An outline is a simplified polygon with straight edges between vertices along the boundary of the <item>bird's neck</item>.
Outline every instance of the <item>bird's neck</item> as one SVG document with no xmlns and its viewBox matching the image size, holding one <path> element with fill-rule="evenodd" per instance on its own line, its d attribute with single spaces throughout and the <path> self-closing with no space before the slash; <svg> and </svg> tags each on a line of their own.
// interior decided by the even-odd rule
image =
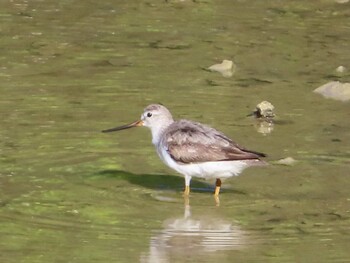
<svg viewBox="0 0 350 263">
<path fill-rule="evenodd" d="M 170 120 L 166 122 L 162 122 L 161 125 L 157 125 L 151 128 L 152 136 L 152 142 L 154 145 L 158 145 L 161 139 L 163 134 L 168 127 L 175 121 L 172 120 Z"/>
</svg>

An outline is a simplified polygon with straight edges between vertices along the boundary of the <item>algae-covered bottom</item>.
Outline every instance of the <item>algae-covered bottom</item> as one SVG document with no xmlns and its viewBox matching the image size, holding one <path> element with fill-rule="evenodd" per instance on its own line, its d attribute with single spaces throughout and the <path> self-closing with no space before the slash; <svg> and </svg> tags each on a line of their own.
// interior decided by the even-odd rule
<svg viewBox="0 0 350 263">
<path fill-rule="evenodd" d="M 311 91 L 330 81 L 350 82 L 348 70 L 336 75 L 333 71 L 340 66 L 350 69 L 348 5 L 329 0 L 301 2 L 241 1 L 152 1 L 17 1 L 0 2 L 1 36 L 0 63 L 0 113 L 0 262 L 234 262 L 350 262 L 350 180 L 349 176 L 350 104 L 325 98 Z M 145 105 L 161 102 L 168 107 L 175 117 L 193 120 L 215 127 L 248 148 L 267 153 L 270 166 L 249 168 L 241 176 L 224 181 L 219 207 L 213 197 L 213 181 L 193 180 L 189 204 L 182 196 L 184 179 L 165 167 L 156 155 L 149 132 L 145 127 L 109 135 L 103 134 L 101 130 L 137 120 Z M 249 115 L 257 104 L 265 100 L 274 104 L 275 119 L 264 128 Z M 235 70 L 230 77 L 204 70 L 225 60 L 234 61 Z M 276 160 L 287 158 L 296 161 L 289 166 L 277 165 Z"/>
</svg>

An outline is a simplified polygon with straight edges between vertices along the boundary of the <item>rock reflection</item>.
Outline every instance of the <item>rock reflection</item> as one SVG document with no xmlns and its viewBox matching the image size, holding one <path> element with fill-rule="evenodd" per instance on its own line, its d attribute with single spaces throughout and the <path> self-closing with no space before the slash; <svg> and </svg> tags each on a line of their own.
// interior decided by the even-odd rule
<svg viewBox="0 0 350 263">
<path fill-rule="evenodd" d="M 190 206 L 185 204 L 184 216 L 179 218 L 165 220 L 163 224 L 163 229 L 151 238 L 149 252 L 141 255 L 140 262 L 171 262 L 175 259 L 179 260 L 188 258 L 195 259 L 199 257 L 205 258 L 210 255 L 216 256 L 220 252 L 239 249 L 243 247 L 246 242 L 246 233 L 238 226 L 227 220 L 220 218 L 215 215 L 211 215 L 207 214 L 203 217 L 199 218 L 193 218 L 191 214 Z"/>
<path fill-rule="evenodd" d="M 264 135 L 270 134 L 273 130 L 274 128 L 274 124 L 272 120 L 266 120 L 262 119 L 264 120 L 256 120 L 255 125 L 254 125 L 257 131 L 258 132 Z"/>
</svg>

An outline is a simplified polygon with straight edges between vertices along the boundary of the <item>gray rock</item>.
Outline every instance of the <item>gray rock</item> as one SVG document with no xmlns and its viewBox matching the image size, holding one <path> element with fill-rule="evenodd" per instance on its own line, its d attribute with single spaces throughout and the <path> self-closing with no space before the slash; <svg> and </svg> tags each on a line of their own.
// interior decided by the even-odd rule
<svg viewBox="0 0 350 263">
<path fill-rule="evenodd" d="M 222 76 L 227 77 L 231 77 L 234 73 L 236 69 L 236 65 L 232 62 L 234 61 L 227 60 L 223 60 L 221 64 L 215 64 L 209 67 L 208 70 L 211 71 L 218 72 L 222 74 Z"/>
<path fill-rule="evenodd" d="M 272 118 L 275 116 L 274 111 L 274 107 L 270 102 L 266 101 L 262 101 L 256 106 L 256 110 L 254 111 L 254 115 L 258 118 Z"/>
<path fill-rule="evenodd" d="M 333 81 L 328 83 L 321 86 L 314 90 L 314 92 L 322 95 L 326 98 L 331 98 L 337 100 L 343 101 L 347 101 L 350 100 L 350 83 L 342 83 L 338 81 Z"/>
<path fill-rule="evenodd" d="M 346 72 L 346 68 L 344 66 L 341 66 L 337 67 L 335 71 L 338 73 L 342 73 Z"/>
<path fill-rule="evenodd" d="M 293 158 L 291 157 L 288 157 L 281 159 L 275 162 L 277 164 L 283 165 L 290 166 L 294 165 L 297 161 Z"/>
</svg>

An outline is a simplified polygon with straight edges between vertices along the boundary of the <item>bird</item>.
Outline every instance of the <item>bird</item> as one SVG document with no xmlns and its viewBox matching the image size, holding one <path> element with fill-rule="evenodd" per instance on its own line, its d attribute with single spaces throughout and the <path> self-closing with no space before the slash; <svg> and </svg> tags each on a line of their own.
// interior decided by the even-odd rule
<svg viewBox="0 0 350 263">
<path fill-rule="evenodd" d="M 221 179 L 239 175 L 246 168 L 252 166 L 259 166 L 268 164 L 261 158 L 266 157 L 266 154 L 244 148 L 238 144 L 221 132 L 207 125 L 185 119 L 175 120 L 169 110 L 164 106 L 160 104 L 151 104 L 146 107 L 141 115 L 140 119 L 132 123 L 101 131 L 106 133 L 128 129 L 134 127 L 144 126 L 150 128 L 152 135 L 152 141 L 161 160 L 168 166 L 184 176 L 185 180 L 185 185 L 184 196 L 189 196 L 190 192 L 190 182 L 193 177 L 208 179 L 215 179 L 215 187 L 214 196 L 218 198 L 222 184 Z"/>
</svg>

